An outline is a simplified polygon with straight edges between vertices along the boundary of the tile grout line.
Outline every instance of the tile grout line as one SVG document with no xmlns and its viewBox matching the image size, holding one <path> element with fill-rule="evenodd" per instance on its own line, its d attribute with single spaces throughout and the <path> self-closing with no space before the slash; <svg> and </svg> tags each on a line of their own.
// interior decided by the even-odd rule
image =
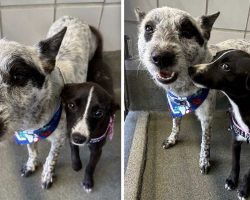
<svg viewBox="0 0 250 200">
<path fill-rule="evenodd" d="M 54 9 L 53 18 L 53 22 L 55 22 L 56 18 L 56 14 L 57 4 L 57 0 L 54 0 Z"/>
<path fill-rule="evenodd" d="M 2 10 L 1 1 L 0 3 L 0 30 L 1 38 L 3 38 L 3 32 L 2 19 Z"/>
<path fill-rule="evenodd" d="M 244 33 L 244 40 L 246 37 L 247 31 L 249 19 L 250 11 L 250 4 L 249 6 L 247 18 L 246 25 Z"/>
<path fill-rule="evenodd" d="M 101 23 L 103 15 L 104 7 L 106 0 L 104 0 L 102 3 L 102 7 L 100 16 L 98 26 L 98 30 L 100 30 Z"/>
<path fill-rule="evenodd" d="M 15 5 L 2 5 L 0 6 L 4 9 L 9 9 L 28 8 L 41 7 L 45 7 L 52 6 L 56 3 L 48 3 L 44 4 L 31 4 Z M 80 6 L 84 5 L 89 6 L 93 6 L 102 5 L 103 3 L 104 2 L 100 2 L 88 3 L 90 2 L 82 3 L 83 2 L 77 3 L 58 3 L 57 1 L 56 5 L 59 6 Z M 115 2 L 113 3 L 106 3 L 109 5 L 117 4 L 117 5 L 119 4 Z"/>
<path fill-rule="evenodd" d="M 210 0 L 206 0 L 205 15 L 209 14 L 208 13 L 208 1 Z"/>
</svg>

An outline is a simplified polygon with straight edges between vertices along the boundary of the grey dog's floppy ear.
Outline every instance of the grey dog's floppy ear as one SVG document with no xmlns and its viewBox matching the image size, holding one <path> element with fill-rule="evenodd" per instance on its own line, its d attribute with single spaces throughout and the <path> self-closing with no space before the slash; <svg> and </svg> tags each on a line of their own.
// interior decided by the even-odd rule
<svg viewBox="0 0 250 200">
<path fill-rule="evenodd" d="M 136 17 L 138 22 L 141 22 L 144 18 L 146 14 L 146 13 L 142 11 L 138 8 L 136 8 L 134 9 Z"/>
<path fill-rule="evenodd" d="M 204 37 L 208 40 L 210 37 L 210 33 L 212 29 L 214 23 L 220 14 L 220 12 L 217 12 L 217 13 L 210 15 L 206 15 L 206 16 L 204 15 L 199 18 L 198 19 L 199 24 L 200 22 L 200 26 L 203 32 Z"/>
<path fill-rule="evenodd" d="M 67 29 L 67 27 L 64 27 L 61 31 L 57 33 L 53 36 L 44 40 L 40 41 L 38 44 L 39 51 L 41 55 L 41 59 L 43 63 L 43 65 L 45 72 L 49 73 L 53 71 L 55 64 L 55 60 L 57 55 L 63 39 Z"/>
</svg>

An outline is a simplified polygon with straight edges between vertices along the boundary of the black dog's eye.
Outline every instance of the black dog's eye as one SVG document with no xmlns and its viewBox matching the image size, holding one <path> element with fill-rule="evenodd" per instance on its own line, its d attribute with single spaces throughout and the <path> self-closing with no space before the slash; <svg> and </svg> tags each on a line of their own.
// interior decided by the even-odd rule
<svg viewBox="0 0 250 200">
<path fill-rule="evenodd" d="M 94 117 L 96 118 L 100 118 L 104 115 L 104 111 L 101 109 L 99 109 L 95 112 Z"/>
<path fill-rule="evenodd" d="M 153 31 L 153 27 L 150 25 L 146 25 L 145 27 L 145 31 L 149 33 L 152 33 Z"/>
<path fill-rule="evenodd" d="M 67 106 L 70 110 L 74 111 L 76 107 L 74 103 L 68 103 Z"/>
<path fill-rule="evenodd" d="M 221 67 L 222 70 L 226 71 L 230 71 L 230 66 L 226 64 L 222 64 Z"/>
</svg>

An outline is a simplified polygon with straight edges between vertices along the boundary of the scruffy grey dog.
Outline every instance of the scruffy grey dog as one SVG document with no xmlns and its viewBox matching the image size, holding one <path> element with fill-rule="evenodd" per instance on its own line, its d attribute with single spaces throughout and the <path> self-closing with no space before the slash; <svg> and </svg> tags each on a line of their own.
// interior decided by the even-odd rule
<svg viewBox="0 0 250 200">
<path fill-rule="evenodd" d="M 97 42 L 96 37 L 89 26 L 78 19 L 71 17 L 62 17 L 53 24 L 49 30 L 47 39 L 40 41 L 36 46 L 27 46 L 14 42 L 8 41 L 4 39 L 0 40 L 0 132 L 13 135 L 14 131 L 18 130 L 37 129 L 43 127 L 51 118 L 54 114 L 60 103 L 60 93 L 65 83 L 78 83 L 86 81 L 88 63 L 94 54 L 97 47 Z M 56 130 L 47 138 L 51 143 L 51 148 L 45 163 L 43 166 L 43 170 L 41 178 L 42 188 L 48 189 L 53 183 L 55 165 L 61 148 L 66 138 L 66 126 L 65 111 L 63 110 L 59 124 Z M 38 163 L 37 143 L 32 143 L 28 148 L 29 157 L 27 163 L 21 168 L 21 176 L 27 176 L 31 174 L 36 170 Z"/>
<path fill-rule="evenodd" d="M 199 89 L 192 82 L 188 74 L 188 67 L 196 64 L 205 63 L 211 61 L 213 56 L 217 51 L 230 48 L 245 50 L 250 52 L 250 42 L 245 40 L 229 40 L 213 46 L 208 47 L 207 43 L 210 37 L 210 33 L 213 25 L 219 14 L 219 12 L 212 15 L 204 16 L 195 19 L 188 13 L 184 11 L 168 7 L 155 8 L 148 13 L 143 12 L 138 9 L 135 10 L 139 23 L 139 32 L 138 47 L 140 60 L 150 73 L 156 84 L 166 90 L 169 90 L 179 96 L 188 96 L 196 93 Z M 206 99 L 195 112 L 201 123 L 202 133 L 202 137 L 199 166 L 202 174 L 206 174 L 210 166 L 210 147 L 211 129 L 212 115 L 215 107 L 216 91 L 210 90 Z M 166 149 L 176 144 L 178 139 L 180 130 L 181 118 L 173 118 L 173 124 L 172 131 L 169 137 L 164 140 L 162 147 Z"/>
</svg>

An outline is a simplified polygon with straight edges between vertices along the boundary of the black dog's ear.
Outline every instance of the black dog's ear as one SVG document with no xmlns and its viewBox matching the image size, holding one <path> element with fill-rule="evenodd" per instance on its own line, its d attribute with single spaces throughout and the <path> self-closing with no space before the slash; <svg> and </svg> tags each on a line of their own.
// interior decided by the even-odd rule
<svg viewBox="0 0 250 200">
<path fill-rule="evenodd" d="M 112 100 L 111 104 L 110 111 L 112 115 L 115 114 L 116 111 L 120 109 L 120 105 L 118 104 L 113 100 Z"/>
<path fill-rule="evenodd" d="M 60 96 L 62 100 L 62 102 L 65 102 L 65 100 L 67 97 L 69 93 L 70 89 L 70 84 L 65 84 L 61 92 Z"/>
<path fill-rule="evenodd" d="M 42 59 L 44 69 L 46 73 L 48 73 L 52 72 L 55 66 L 55 60 L 57 55 L 63 39 L 67 29 L 67 27 L 64 27 L 62 30 L 53 36 L 47 39 L 43 40 L 38 43 L 39 52 L 41 56 L 41 61 Z"/>
<path fill-rule="evenodd" d="M 250 90 L 250 76 L 248 73 L 245 81 L 245 87 L 249 92 Z"/>
<path fill-rule="evenodd" d="M 146 15 L 146 13 L 142 11 L 138 8 L 136 8 L 134 9 L 136 17 L 138 22 L 141 22 L 144 18 Z"/>
<path fill-rule="evenodd" d="M 210 15 L 202 16 L 198 18 L 198 22 L 200 23 L 200 26 L 202 30 L 204 38 L 206 38 L 208 41 L 210 37 L 210 33 L 212 29 L 214 23 L 220 14 L 220 12 L 217 12 L 217 13 Z"/>
</svg>

